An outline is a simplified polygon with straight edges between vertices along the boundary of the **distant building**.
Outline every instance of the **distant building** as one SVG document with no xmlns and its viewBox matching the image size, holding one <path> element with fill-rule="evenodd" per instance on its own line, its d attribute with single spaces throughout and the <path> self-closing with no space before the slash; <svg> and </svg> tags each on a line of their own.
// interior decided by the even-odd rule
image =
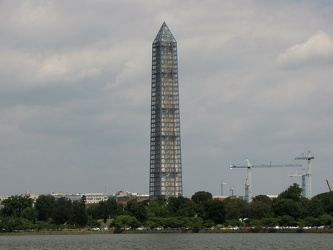
<svg viewBox="0 0 333 250">
<path fill-rule="evenodd" d="M 120 191 L 114 195 L 113 198 L 115 198 L 117 202 L 117 203 L 121 204 L 126 205 L 129 200 L 132 199 L 136 199 L 138 201 L 143 201 L 149 199 L 149 195 L 147 194 L 134 193 L 128 192 Z"/>
<path fill-rule="evenodd" d="M 72 194 L 68 194 L 56 192 L 52 192 L 51 194 L 56 200 L 62 197 L 65 197 L 72 201 L 81 201 L 82 197 L 85 196 L 86 200 L 86 206 L 90 206 L 89 205 L 98 203 L 101 201 L 105 201 L 108 199 L 108 195 L 107 195 L 103 193 L 86 193 Z"/>
<path fill-rule="evenodd" d="M 279 195 L 265 195 L 268 197 L 272 200 L 279 197 L 277 196 Z"/>
<path fill-rule="evenodd" d="M 84 194 L 86 198 L 86 204 L 92 204 L 99 203 L 101 201 L 106 201 L 108 199 L 108 195 L 101 193 L 87 193 L 85 194 Z"/>
<path fill-rule="evenodd" d="M 114 199 L 120 204 L 126 205 L 129 200 L 131 199 L 135 199 L 138 201 L 142 201 L 150 199 L 148 194 L 135 193 L 120 191 L 115 194 L 111 195 L 109 195 L 102 193 L 85 193 L 71 194 L 59 192 L 52 192 L 46 195 L 51 195 L 56 201 L 60 198 L 64 197 L 72 201 L 81 201 L 84 195 L 86 200 L 85 205 L 88 206 L 92 204 L 96 204 L 102 201 L 107 201 L 110 197 Z M 26 195 L 33 199 L 33 203 L 34 205 L 36 201 L 40 195 L 38 194 L 32 194 L 26 193 L 28 194 L 23 194 L 19 196 L 26 196 Z M 0 208 L 3 207 L 2 204 L 3 200 L 5 200 L 11 197 L 12 196 L 0 196 Z"/>
<path fill-rule="evenodd" d="M 29 193 L 25 194 L 30 197 L 29 198 L 33 199 L 33 203 L 34 205 L 36 201 L 40 195 L 41 194 L 36 194 Z"/>
<path fill-rule="evenodd" d="M 33 206 L 40 195 L 39 194 L 35 194 L 25 193 L 26 194 L 16 195 L 19 196 L 27 196 L 33 200 Z M 17 196 L 15 195 L 7 195 L 5 196 L 0 196 L 0 207 L 1 209 L 2 202 L 7 199 L 13 196 Z"/>
<path fill-rule="evenodd" d="M 229 196 L 213 196 L 214 201 L 215 200 L 219 200 L 222 201 L 226 199 L 227 198 L 229 198 Z"/>
</svg>

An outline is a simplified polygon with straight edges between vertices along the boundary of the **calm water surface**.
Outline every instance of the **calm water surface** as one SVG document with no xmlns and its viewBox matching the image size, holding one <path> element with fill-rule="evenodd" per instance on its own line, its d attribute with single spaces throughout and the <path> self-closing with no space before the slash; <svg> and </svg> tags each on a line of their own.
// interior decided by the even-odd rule
<svg viewBox="0 0 333 250">
<path fill-rule="evenodd" d="M 148 249 L 160 249 L 158 250 L 170 249 L 174 250 L 181 249 L 232 249 L 236 250 L 241 249 L 286 249 L 301 250 L 314 249 L 319 250 L 333 249 L 333 234 L 328 234 L 322 233 L 312 234 L 308 233 L 304 234 L 297 234 L 291 233 L 287 234 L 279 233 L 267 234 L 269 233 L 245 234 L 238 233 L 232 234 L 225 234 L 221 233 L 215 234 L 173 234 L 104 234 L 82 235 L 55 235 L 11 236 L 0 236 L 0 250 L 29 249 L 37 250 L 41 249 L 45 250 L 74 249 L 96 249 L 100 250 L 105 249 L 131 249 L 135 250 Z"/>
</svg>

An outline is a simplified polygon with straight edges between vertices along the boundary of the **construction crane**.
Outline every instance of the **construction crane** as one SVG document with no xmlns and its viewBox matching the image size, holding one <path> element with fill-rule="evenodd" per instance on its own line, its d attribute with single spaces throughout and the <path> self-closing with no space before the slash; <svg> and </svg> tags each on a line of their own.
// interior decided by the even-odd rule
<svg viewBox="0 0 333 250">
<path fill-rule="evenodd" d="M 316 158 L 313 156 L 311 156 L 310 150 L 308 150 L 308 154 L 306 157 L 303 152 L 302 155 L 293 159 L 298 160 L 307 160 L 308 163 L 307 168 L 304 174 L 304 197 L 311 199 L 312 195 L 312 182 L 311 164 L 311 160 L 313 160 Z"/>
<path fill-rule="evenodd" d="M 332 192 L 330 185 L 327 179 L 326 181 L 330 192 Z"/>
<path fill-rule="evenodd" d="M 235 188 L 230 188 L 230 190 L 232 193 L 232 198 L 234 195 L 234 190 L 239 189 L 239 187 Z"/>
<path fill-rule="evenodd" d="M 245 200 L 248 204 L 251 200 L 252 192 L 251 173 L 252 168 L 257 168 L 284 167 L 302 167 L 302 165 L 300 164 L 272 164 L 272 162 L 269 163 L 271 164 L 265 165 L 266 164 L 260 165 L 252 165 L 248 159 L 244 161 L 241 163 L 247 162 L 247 165 L 236 165 L 234 164 L 230 165 L 230 169 L 239 168 L 246 168 L 247 170 L 247 178 L 245 184 Z"/>
</svg>

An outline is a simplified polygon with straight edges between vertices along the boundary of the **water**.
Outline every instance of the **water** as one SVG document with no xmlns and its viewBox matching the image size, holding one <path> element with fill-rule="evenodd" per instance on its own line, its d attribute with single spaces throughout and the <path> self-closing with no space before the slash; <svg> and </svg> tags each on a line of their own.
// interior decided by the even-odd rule
<svg viewBox="0 0 333 250">
<path fill-rule="evenodd" d="M 321 233 L 317 233 L 313 234 L 309 233 L 298 234 L 292 233 L 252 233 L 221 233 L 187 234 L 178 234 L 168 233 L 166 234 L 99 234 L 77 235 L 24 235 L 0 236 L 0 250 L 14 249 L 39 250 L 59 250 L 65 249 L 72 250 L 81 249 L 79 250 L 94 249 L 102 250 L 105 249 L 123 249 L 144 250 L 157 249 L 161 250 L 168 249 L 176 250 L 181 249 L 189 250 L 202 249 L 226 249 L 230 250 L 247 249 L 254 249 L 258 250 L 263 249 L 283 249 L 285 250 L 290 249 L 297 250 L 314 249 L 319 250 L 333 249 L 333 234 Z"/>
</svg>

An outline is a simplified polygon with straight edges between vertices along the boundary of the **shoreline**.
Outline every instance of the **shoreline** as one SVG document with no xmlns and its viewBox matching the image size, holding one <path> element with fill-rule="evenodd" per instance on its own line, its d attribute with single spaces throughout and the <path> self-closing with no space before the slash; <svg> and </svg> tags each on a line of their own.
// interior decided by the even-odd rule
<svg viewBox="0 0 333 250">
<path fill-rule="evenodd" d="M 0 233 L 0 236 L 18 236 L 41 235 L 74 235 L 97 234 L 168 234 L 173 233 L 182 234 L 180 233 L 187 234 L 192 233 L 209 234 L 213 233 L 216 234 L 222 233 L 220 234 L 251 233 L 258 233 L 262 234 L 271 233 L 333 233 L 333 229 L 277 229 L 279 230 L 273 229 L 271 230 L 265 229 L 253 231 L 249 230 L 199 230 L 198 232 L 194 232 L 191 230 L 182 230 L 178 229 L 174 230 L 133 230 L 119 231 L 117 232 L 113 230 L 108 230 L 94 231 L 82 229 L 76 230 L 50 230 L 30 231 L 26 231 L 4 232 Z"/>
</svg>

